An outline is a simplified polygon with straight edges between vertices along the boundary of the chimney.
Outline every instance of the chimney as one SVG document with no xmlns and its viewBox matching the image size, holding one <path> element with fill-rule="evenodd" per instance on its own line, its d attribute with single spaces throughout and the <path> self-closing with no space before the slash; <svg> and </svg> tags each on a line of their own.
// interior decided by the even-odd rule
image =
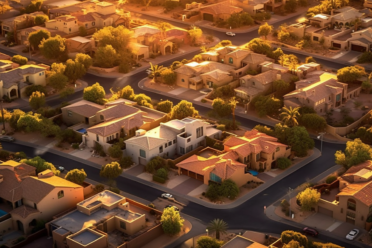
<svg viewBox="0 0 372 248">
<path fill-rule="evenodd" d="M 54 176 L 54 174 L 51 170 L 47 169 L 48 170 L 43 171 L 38 174 L 38 177 L 39 179 L 44 178 L 48 178 Z"/>
</svg>

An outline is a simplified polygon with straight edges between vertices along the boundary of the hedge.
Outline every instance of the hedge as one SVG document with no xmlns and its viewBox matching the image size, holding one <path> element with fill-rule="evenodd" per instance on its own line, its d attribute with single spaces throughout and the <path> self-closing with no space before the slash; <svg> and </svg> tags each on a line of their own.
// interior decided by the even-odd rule
<svg viewBox="0 0 372 248">
<path fill-rule="evenodd" d="M 166 181 L 167 180 L 156 175 L 153 175 L 153 181 L 164 184 Z"/>
<path fill-rule="evenodd" d="M 327 176 L 326 183 L 329 184 L 330 184 L 334 182 L 337 178 L 336 176 L 329 176 L 328 178 Z"/>
<path fill-rule="evenodd" d="M 287 168 L 291 165 L 291 160 L 287 158 L 278 158 L 277 161 L 277 165 L 279 169 L 283 170 Z"/>
</svg>

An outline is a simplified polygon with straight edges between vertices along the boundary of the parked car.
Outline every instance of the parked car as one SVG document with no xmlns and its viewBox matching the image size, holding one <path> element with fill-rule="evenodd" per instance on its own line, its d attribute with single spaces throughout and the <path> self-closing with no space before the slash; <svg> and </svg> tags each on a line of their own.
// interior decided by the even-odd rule
<svg viewBox="0 0 372 248">
<path fill-rule="evenodd" d="M 350 240 L 354 240 L 358 235 L 360 231 L 358 229 L 354 229 L 352 230 L 346 235 L 346 239 Z"/>
<path fill-rule="evenodd" d="M 317 230 L 307 227 L 306 227 L 303 229 L 303 233 L 310 235 L 314 237 L 316 237 L 320 234 L 319 233 Z"/>
<path fill-rule="evenodd" d="M 235 33 L 231 32 L 226 32 L 226 35 L 231 36 L 232 36 L 232 37 L 236 35 Z"/>
<path fill-rule="evenodd" d="M 13 142 L 15 141 L 15 138 L 11 136 L 7 136 L 4 135 L 0 136 L 0 141 Z"/>
<path fill-rule="evenodd" d="M 208 94 L 213 90 L 211 89 L 207 89 L 209 88 L 201 90 L 200 89 L 200 93 L 207 95 Z"/>
<path fill-rule="evenodd" d="M 172 208 L 176 211 L 179 211 L 179 208 L 173 205 L 168 205 L 164 208 L 166 209 L 168 208 Z"/>
<path fill-rule="evenodd" d="M 62 166 L 56 166 L 59 171 L 62 172 L 66 169 Z"/>
<path fill-rule="evenodd" d="M 162 198 L 167 199 L 173 198 L 173 196 L 171 194 L 167 193 L 163 193 L 161 196 Z"/>
</svg>

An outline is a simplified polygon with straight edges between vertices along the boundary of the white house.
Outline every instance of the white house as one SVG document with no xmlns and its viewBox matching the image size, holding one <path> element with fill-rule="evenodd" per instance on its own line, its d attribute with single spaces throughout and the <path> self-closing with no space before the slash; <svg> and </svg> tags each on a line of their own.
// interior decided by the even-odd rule
<svg viewBox="0 0 372 248">
<path fill-rule="evenodd" d="M 159 156 L 167 158 L 173 158 L 178 155 L 183 155 L 199 147 L 205 145 L 205 137 L 219 138 L 221 134 L 221 131 L 215 128 L 210 124 L 201 120 L 192 118 L 185 118 L 181 120 L 172 120 L 168 122 L 159 124 L 160 126 L 149 131 L 141 130 L 137 130 L 136 136 L 125 141 L 126 145 L 126 151 L 127 155 L 132 157 L 133 161 L 140 164 L 145 164 L 150 161 L 154 157 Z"/>
</svg>

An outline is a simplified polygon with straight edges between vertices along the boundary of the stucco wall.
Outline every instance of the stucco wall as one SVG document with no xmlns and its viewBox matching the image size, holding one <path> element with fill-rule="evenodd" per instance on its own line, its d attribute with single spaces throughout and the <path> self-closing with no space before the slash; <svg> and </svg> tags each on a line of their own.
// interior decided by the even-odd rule
<svg viewBox="0 0 372 248">
<path fill-rule="evenodd" d="M 1 222 L 0 223 L 0 233 L 3 234 L 11 230 L 13 230 L 13 222 L 11 218 L 5 220 Z"/>
</svg>

